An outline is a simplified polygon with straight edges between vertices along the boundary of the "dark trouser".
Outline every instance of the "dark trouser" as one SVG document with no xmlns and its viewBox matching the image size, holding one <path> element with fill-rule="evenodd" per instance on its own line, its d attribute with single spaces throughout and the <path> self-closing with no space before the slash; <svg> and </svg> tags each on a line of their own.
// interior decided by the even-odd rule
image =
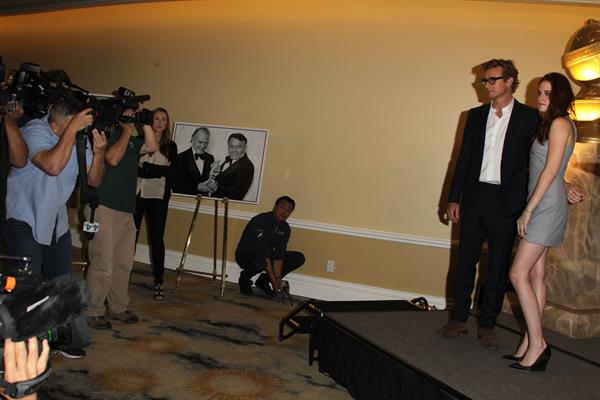
<svg viewBox="0 0 600 400">
<path fill-rule="evenodd" d="M 479 308 L 480 312 L 479 325 L 484 328 L 493 328 L 496 323 L 496 319 L 501 310 L 506 284 L 508 268 L 516 234 L 515 221 L 516 217 L 508 217 L 504 215 L 502 206 L 499 185 L 479 184 L 475 194 L 466 207 L 461 206 L 460 237 L 458 261 L 456 271 L 454 291 L 454 304 L 451 319 L 458 322 L 465 322 L 468 318 L 471 305 L 471 294 L 474 288 L 477 263 L 480 259 L 483 243 L 487 238 L 489 253 L 489 264 L 485 281 L 481 289 Z"/>
<path fill-rule="evenodd" d="M 236 263 L 243 269 L 243 273 L 248 280 L 258 273 L 265 271 L 266 267 L 266 259 L 249 254 L 236 254 Z M 295 270 L 304 264 L 305 258 L 301 252 L 293 251 L 286 251 L 284 255 L 282 269 L 282 277 Z"/>
<path fill-rule="evenodd" d="M 72 244 L 70 230 L 57 239 L 54 236 L 50 245 L 43 245 L 35 241 L 31 227 L 25 222 L 10 218 L 6 221 L 5 230 L 6 246 L 8 254 L 14 256 L 31 256 L 31 262 L 29 267 L 32 272 L 42 276 L 47 280 L 60 276 L 72 273 L 71 267 L 72 261 Z M 8 264 L 13 273 L 20 267 L 19 262 L 12 262 Z"/>
<path fill-rule="evenodd" d="M 151 251 L 151 263 L 153 268 L 154 284 L 163 284 L 165 254 L 164 235 L 168 210 L 168 200 L 156 199 L 148 199 L 142 198 L 138 195 L 136 201 L 136 211 L 134 215 L 134 220 L 137 231 L 136 242 L 138 237 L 142 219 L 145 213 L 147 224 L 148 243 Z"/>
</svg>

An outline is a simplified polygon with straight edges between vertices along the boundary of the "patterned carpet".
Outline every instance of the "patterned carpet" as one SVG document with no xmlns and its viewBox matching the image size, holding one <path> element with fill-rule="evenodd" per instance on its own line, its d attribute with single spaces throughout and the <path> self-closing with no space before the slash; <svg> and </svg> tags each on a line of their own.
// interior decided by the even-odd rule
<svg viewBox="0 0 600 400">
<path fill-rule="evenodd" d="M 39 392 L 39 399 L 88 399 L 92 400 L 143 399 L 212 400 L 301 399 L 351 399 L 346 390 L 318 371 L 317 365 L 309 366 L 307 361 L 308 335 L 296 335 L 282 343 L 277 340 L 279 319 L 291 310 L 292 305 L 284 305 L 261 296 L 241 296 L 236 284 L 228 284 L 223 297 L 218 296 L 219 289 L 211 280 L 190 275 L 185 275 L 177 292 L 173 291 L 176 274 L 167 270 L 165 300 L 161 302 L 154 301 L 149 266 L 135 265 L 130 287 L 131 309 L 141 318 L 138 323 L 129 326 L 114 321 L 111 331 L 92 331 L 93 343 L 87 348 L 88 356 L 82 359 L 72 360 L 52 355 L 53 374 Z"/>
</svg>

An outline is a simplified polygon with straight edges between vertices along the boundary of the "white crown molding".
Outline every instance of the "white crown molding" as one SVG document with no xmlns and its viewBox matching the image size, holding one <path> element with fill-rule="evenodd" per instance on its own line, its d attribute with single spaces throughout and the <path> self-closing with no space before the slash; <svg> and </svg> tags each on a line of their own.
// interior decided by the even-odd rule
<svg viewBox="0 0 600 400">
<path fill-rule="evenodd" d="M 366 229 L 326 223 L 291 218 L 287 220 L 291 226 L 297 228 L 335 234 L 401 243 L 447 249 L 451 248 L 451 241 L 446 239 L 441 239 L 429 237 Z M 193 213 L 195 210 L 195 204 L 177 201 L 172 198 L 169 204 L 169 208 Z M 229 217 L 244 220 L 249 220 L 256 214 L 251 212 L 229 209 Z M 206 206 L 199 206 L 199 213 L 210 215 L 214 215 L 214 207 Z M 223 209 L 219 207 L 219 215 L 223 217 Z"/>
<path fill-rule="evenodd" d="M 290 273 L 285 277 L 290 283 L 290 290 L 293 295 L 328 301 L 364 301 L 387 300 L 409 300 L 419 297 L 425 297 L 431 305 L 435 306 L 439 309 L 444 309 L 448 303 L 445 298 L 389 289 L 305 275 L 297 273 Z M 211 258 L 188 254 L 186 257 L 185 270 L 196 272 L 211 273 L 213 269 L 213 259 Z M 166 250 L 165 257 L 165 269 L 176 270 L 181 262 L 181 252 Z M 238 283 L 240 269 L 235 262 L 226 262 L 227 273 L 226 282 Z M 149 246 L 138 244 L 136 248 L 135 260 L 146 264 L 150 264 Z M 72 241 L 74 247 L 81 247 L 81 242 L 79 234 L 76 230 L 72 229 Z M 221 260 L 217 260 L 217 269 L 220 273 Z"/>
</svg>

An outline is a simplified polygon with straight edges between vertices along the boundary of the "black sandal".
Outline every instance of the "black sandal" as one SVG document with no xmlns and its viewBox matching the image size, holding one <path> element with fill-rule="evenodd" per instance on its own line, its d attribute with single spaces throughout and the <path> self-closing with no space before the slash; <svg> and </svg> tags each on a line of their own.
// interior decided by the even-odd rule
<svg viewBox="0 0 600 400">
<path fill-rule="evenodd" d="M 154 299 L 158 301 L 160 301 L 164 299 L 164 292 L 162 284 L 155 284 L 154 287 Z"/>
</svg>

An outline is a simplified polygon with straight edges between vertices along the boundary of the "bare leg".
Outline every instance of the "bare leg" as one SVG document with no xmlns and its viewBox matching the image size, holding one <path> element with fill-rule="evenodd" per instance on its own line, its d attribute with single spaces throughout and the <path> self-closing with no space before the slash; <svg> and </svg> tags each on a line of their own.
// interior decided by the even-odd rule
<svg viewBox="0 0 600 400">
<path fill-rule="evenodd" d="M 545 307 L 546 299 L 545 270 L 547 254 L 548 254 L 548 248 L 545 248 L 538 260 L 530 271 L 529 276 L 532 288 L 534 290 L 539 307 L 540 312 L 540 316 L 542 315 Z M 528 336 L 526 331 L 524 336 L 514 356 L 521 357 L 525 354 L 528 347 Z"/>
<path fill-rule="evenodd" d="M 547 248 L 541 245 L 530 243 L 522 239 L 519 243 L 516 255 L 510 273 L 510 279 L 517 293 L 525 319 L 527 328 L 528 346 L 521 364 L 525 366 L 531 366 L 546 347 L 542 332 L 540 305 L 533 286 L 539 287 L 539 282 L 533 283 L 531 280 L 531 272 L 541 257 L 547 255 Z M 545 267 L 544 261 L 541 268 Z"/>
</svg>

